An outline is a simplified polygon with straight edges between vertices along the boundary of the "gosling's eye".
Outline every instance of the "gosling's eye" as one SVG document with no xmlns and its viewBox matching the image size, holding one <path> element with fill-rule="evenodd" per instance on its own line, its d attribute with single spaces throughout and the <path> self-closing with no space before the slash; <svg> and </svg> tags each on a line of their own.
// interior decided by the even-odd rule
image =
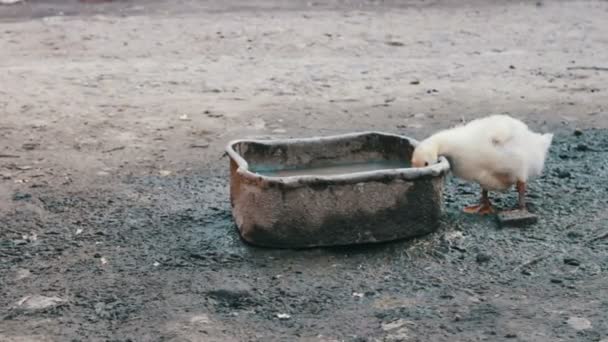
<svg viewBox="0 0 608 342">
<path fill-rule="evenodd" d="M 428 161 L 427 163 L 426 161 L 424 165 L 425 167 L 429 165 Z"/>
</svg>

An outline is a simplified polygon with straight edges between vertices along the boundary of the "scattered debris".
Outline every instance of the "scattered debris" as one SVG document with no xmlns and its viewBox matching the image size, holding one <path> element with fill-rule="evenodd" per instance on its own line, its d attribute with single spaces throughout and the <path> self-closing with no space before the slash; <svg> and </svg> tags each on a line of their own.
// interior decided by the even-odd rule
<svg viewBox="0 0 608 342">
<path fill-rule="evenodd" d="M 32 234 L 27 235 L 29 234 L 22 235 L 22 239 L 29 242 L 33 242 L 37 241 L 37 234 L 35 233 L 30 233 Z"/>
<path fill-rule="evenodd" d="M 185 115 L 181 115 L 179 118 L 179 120 L 184 121 L 189 121 L 190 119 L 188 115 L 184 114 Z"/>
<path fill-rule="evenodd" d="M 191 148 L 202 148 L 202 149 L 210 147 L 208 143 L 200 143 L 198 144 L 192 144 L 188 146 Z"/>
<path fill-rule="evenodd" d="M 32 295 L 24 297 L 17 302 L 16 305 L 17 308 L 28 310 L 42 310 L 57 307 L 66 304 L 66 300 L 58 297 L 54 296 L 49 297 L 40 295 Z"/>
<path fill-rule="evenodd" d="M 388 323 L 383 323 L 381 327 L 382 327 L 382 330 L 386 331 L 390 331 L 395 330 L 409 324 L 413 324 L 413 322 L 402 319 L 398 319 L 398 320 Z"/>
<path fill-rule="evenodd" d="M 160 170 L 159 172 L 160 176 L 166 177 L 167 176 L 171 175 L 172 173 L 172 171 L 168 170 Z"/>
<path fill-rule="evenodd" d="M 106 258 L 105 257 L 101 257 L 100 260 L 100 261 L 102 265 L 106 265 L 108 262 Z"/>
<path fill-rule="evenodd" d="M 159 262 L 155 261 L 153 264 L 154 267 L 157 267 L 161 265 Z"/>
<path fill-rule="evenodd" d="M 102 151 L 102 153 L 109 153 L 125 149 L 127 147 L 123 146 L 117 146 L 119 147 L 115 147 L 107 150 Z"/>
<path fill-rule="evenodd" d="M 514 269 L 514 271 L 518 270 L 519 269 L 524 269 L 537 264 L 551 255 L 552 254 L 548 253 L 536 257 L 522 264 Z"/>
<path fill-rule="evenodd" d="M 13 194 L 12 199 L 14 201 L 19 201 L 30 200 L 32 197 L 32 195 L 28 193 L 18 192 L 17 192 Z"/>
<path fill-rule="evenodd" d="M 19 165 L 12 164 L 7 167 L 14 170 L 24 171 L 31 170 L 32 168 L 32 166 L 26 165 L 19 166 Z"/>
<path fill-rule="evenodd" d="M 465 238 L 462 232 L 460 231 L 447 231 L 442 237 L 442 239 L 443 243 L 447 245 L 447 247 L 456 249 L 457 250 L 464 250 L 464 242 Z"/>
<path fill-rule="evenodd" d="M 37 143 L 25 143 L 22 145 L 22 149 L 30 151 L 35 149 L 39 147 L 41 145 Z"/>
<path fill-rule="evenodd" d="M 583 317 L 570 317 L 567 321 L 568 325 L 569 325 L 574 329 L 578 331 L 583 330 L 590 329 L 592 326 L 591 322 L 587 319 Z"/>
<path fill-rule="evenodd" d="M 608 67 L 589 66 L 577 66 L 573 67 L 568 67 L 567 70 L 583 70 L 600 71 L 608 71 Z"/>
<path fill-rule="evenodd" d="M 281 320 L 289 320 L 291 317 L 291 315 L 284 313 L 279 313 L 275 316 Z"/>
<path fill-rule="evenodd" d="M 75 233 L 76 235 L 80 235 L 83 231 L 83 230 L 82 228 L 78 228 Z"/>
<path fill-rule="evenodd" d="M 363 298 L 365 295 L 363 293 L 353 292 L 352 295 L 353 297 L 358 298 Z"/>
<path fill-rule="evenodd" d="M 204 314 L 199 314 L 201 315 L 197 315 L 190 318 L 190 323 L 195 324 L 207 324 L 211 323 L 211 321 L 208 315 Z"/>
</svg>

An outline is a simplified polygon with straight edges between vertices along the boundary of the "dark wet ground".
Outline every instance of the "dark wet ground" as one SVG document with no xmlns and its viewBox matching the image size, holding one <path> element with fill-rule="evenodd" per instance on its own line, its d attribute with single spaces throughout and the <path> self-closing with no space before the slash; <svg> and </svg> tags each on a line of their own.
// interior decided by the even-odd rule
<svg viewBox="0 0 608 342">
<path fill-rule="evenodd" d="M 493 218 L 465 216 L 458 209 L 478 198 L 478 188 L 450 178 L 446 193 L 447 209 L 440 232 L 416 240 L 366 246 L 303 250 L 276 250 L 251 247 L 241 242 L 231 220 L 226 173 L 200 170 L 165 177 L 133 176 L 121 179 L 119 185 L 92 184 L 88 191 L 70 192 L 70 187 L 38 188 L 12 196 L 20 205 L 12 214 L 0 218 L 0 279 L 3 294 L 0 298 L 0 335 L 15 329 L 64 341 L 117 341 L 292 340 L 296 337 L 346 341 L 389 340 L 422 341 L 599 341 L 608 336 L 608 212 L 608 131 L 590 130 L 577 137 L 569 132 L 556 135 L 543 178 L 530 184 L 530 208 L 539 215 L 539 223 L 531 227 L 500 229 Z M 34 312 L 13 307 L 22 297 L 34 294 L 64 298 L 68 304 Z M 514 193 L 495 197 L 496 205 L 506 208 L 516 205 Z M 592 326 L 579 330 L 567 321 L 573 317 L 587 319 Z M 277 314 L 290 314 L 290 319 L 278 319 Z M 32 273 L 17 280 L 24 269 Z"/>
</svg>

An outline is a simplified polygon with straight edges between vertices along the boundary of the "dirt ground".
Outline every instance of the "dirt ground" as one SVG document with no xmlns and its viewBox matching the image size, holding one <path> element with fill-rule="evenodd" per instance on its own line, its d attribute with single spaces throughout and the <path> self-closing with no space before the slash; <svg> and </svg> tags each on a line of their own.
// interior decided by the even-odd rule
<svg viewBox="0 0 608 342">
<path fill-rule="evenodd" d="M 505 1 L 339 1 L 317 2 L 269 0 L 96 2 L 32 0 L 0 8 L 0 341 L 599 341 L 608 342 L 608 184 L 608 1 L 515 2 Z M 527 229 L 499 228 L 493 219 L 461 215 L 460 207 L 477 199 L 478 188 L 449 177 L 446 190 L 446 211 L 440 231 L 418 239 L 378 245 L 304 250 L 276 250 L 251 247 L 240 240 L 231 218 L 227 187 L 228 160 L 222 153 L 230 138 L 322 135 L 375 129 L 422 138 L 432 131 L 490 113 L 507 113 L 523 119 L 536 130 L 556 132 L 544 176 L 531 184 L 530 202 L 540 221 Z M 514 206 L 514 194 L 497 195 L 498 206 Z"/>
</svg>

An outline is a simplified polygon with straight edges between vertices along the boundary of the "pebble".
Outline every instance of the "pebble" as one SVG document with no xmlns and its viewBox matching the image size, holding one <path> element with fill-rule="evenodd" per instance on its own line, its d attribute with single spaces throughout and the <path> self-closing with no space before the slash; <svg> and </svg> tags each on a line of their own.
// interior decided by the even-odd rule
<svg viewBox="0 0 608 342">
<path fill-rule="evenodd" d="M 62 305 L 67 301 L 59 297 L 53 296 L 32 295 L 21 298 L 16 304 L 16 307 L 23 309 L 30 310 L 41 310 Z"/>
<path fill-rule="evenodd" d="M 485 263 L 491 260 L 491 256 L 487 254 L 482 252 L 477 254 L 476 259 L 477 263 Z"/>
<path fill-rule="evenodd" d="M 563 283 L 563 280 L 555 278 L 552 278 L 550 281 L 550 282 L 555 284 L 559 284 Z"/>
<path fill-rule="evenodd" d="M 577 129 L 574 131 L 574 135 L 576 136 L 580 136 L 583 135 L 583 131 L 579 129 Z"/>
<path fill-rule="evenodd" d="M 31 276 L 31 272 L 29 270 L 25 269 L 18 269 L 16 273 L 15 280 L 21 280 L 27 278 Z"/>
<path fill-rule="evenodd" d="M 578 266 L 580 265 L 580 261 L 574 258 L 567 257 L 563 259 L 563 262 L 568 265 L 574 266 Z"/>
<path fill-rule="evenodd" d="M 512 210 L 510 211 L 502 211 L 497 215 L 499 223 L 501 227 L 505 227 L 509 226 L 516 227 L 522 227 L 534 224 L 538 221 L 538 217 L 526 210 Z"/>
<path fill-rule="evenodd" d="M 17 192 L 12 196 L 13 201 L 17 201 L 28 200 L 32 198 L 32 195 L 28 193 Z"/>
<path fill-rule="evenodd" d="M 30 151 L 35 149 L 39 147 L 39 144 L 37 143 L 25 143 L 22 145 L 22 149 Z"/>
<path fill-rule="evenodd" d="M 583 330 L 585 330 L 591 328 L 592 326 L 591 322 L 587 319 L 583 317 L 570 317 L 567 321 L 568 325 L 569 325 L 574 329 L 578 331 Z"/>
<path fill-rule="evenodd" d="M 562 179 L 567 178 L 571 178 L 571 176 L 572 176 L 570 172 L 565 170 L 557 170 L 556 175 L 558 178 Z"/>
<path fill-rule="evenodd" d="M 292 317 L 288 314 L 284 313 L 278 313 L 277 316 L 280 320 L 287 320 L 291 318 Z"/>
</svg>

